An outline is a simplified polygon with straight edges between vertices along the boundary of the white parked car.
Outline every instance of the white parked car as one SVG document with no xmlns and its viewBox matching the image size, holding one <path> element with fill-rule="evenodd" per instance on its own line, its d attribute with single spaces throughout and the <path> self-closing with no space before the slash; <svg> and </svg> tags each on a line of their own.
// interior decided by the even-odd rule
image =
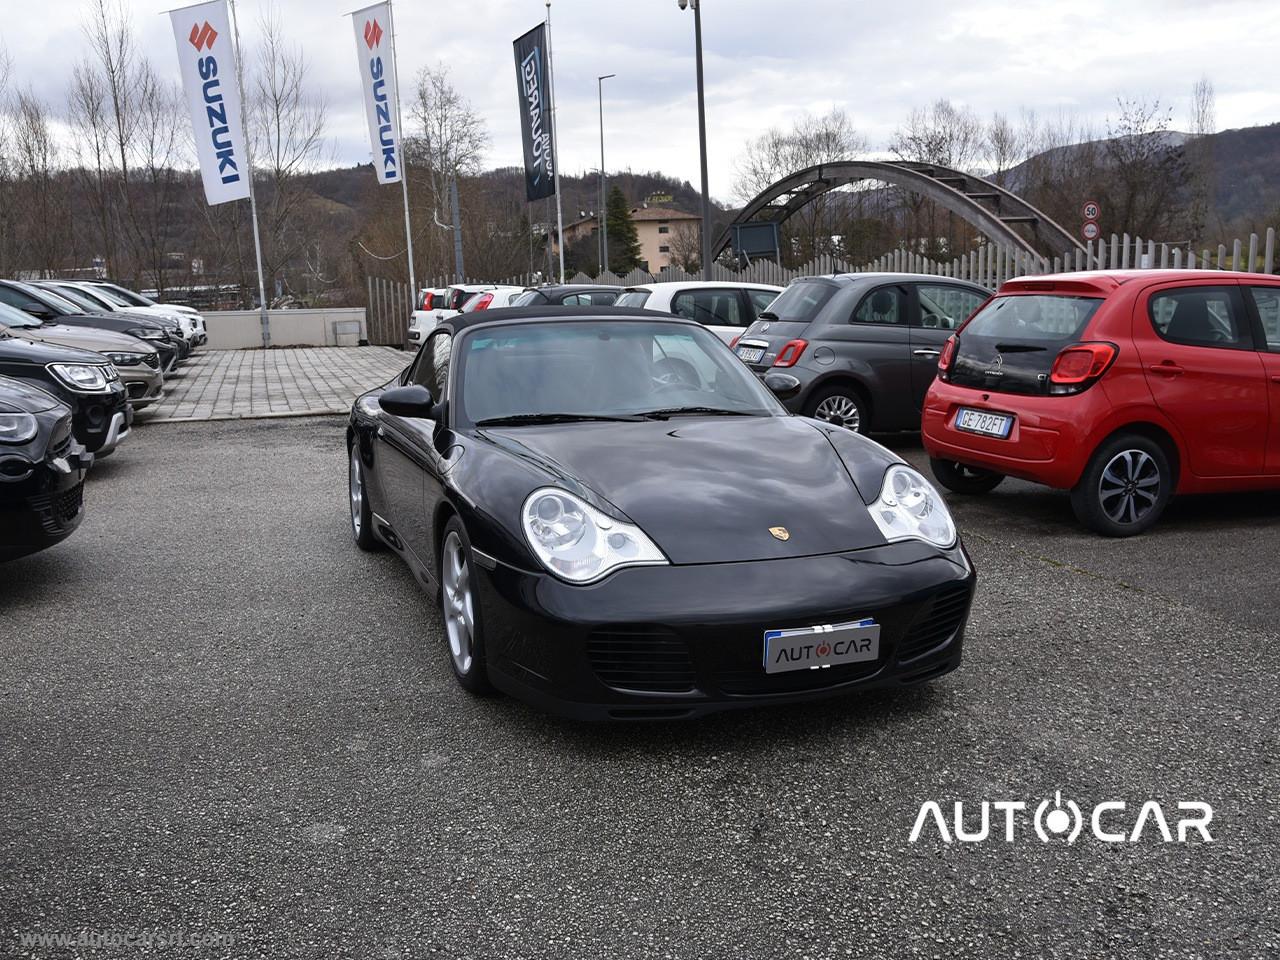
<svg viewBox="0 0 1280 960">
<path fill-rule="evenodd" d="M 672 314 L 694 320 L 710 328 L 727 343 L 743 333 L 782 291 L 782 287 L 763 284 L 708 281 L 683 281 L 650 283 L 627 288 L 614 306 L 646 309 Z"/>
<path fill-rule="evenodd" d="M 423 309 L 412 311 L 408 336 L 410 345 L 421 343 L 440 321 L 458 314 L 468 302 L 487 293 L 493 294 L 493 300 L 501 299 L 504 306 L 524 291 L 525 287 L 510 287 L 494 284 L 457 284 L 444 289 L 424 290 Z M 491 300 L 485 306 L 499 306 Z"/>
<path fill-rule="evenodd" d="M 194 316 L 187 313 L 155 304 L 149 301 L 143 304 L 134 304 L 115 293 L 113 288 L 107 286 L 100 282 L 80 281 L 58 281 L 65 285 L 79 290 L 99 303 L 106 310 L 159 317 L 177 323 L 181 329 L 182 335 L 192 347 L 201 342 L 202 317 L 198 327 Z"/>
<path fill-rule="evenodd" d="M 185 330 L 191 330 L 194 335 L 194 345 L 201 345 L 207 342 L 207 333 L 203 316 L 194 308 L 184 304 L 166 303 L 158 303 L 134 291 L 104 280 L 91 280 L 85 282 L 99 289 L 102 294 L 121 302 L 128 309 L 148 307 L 164 311 L 182 322 Z"/>
</svg>

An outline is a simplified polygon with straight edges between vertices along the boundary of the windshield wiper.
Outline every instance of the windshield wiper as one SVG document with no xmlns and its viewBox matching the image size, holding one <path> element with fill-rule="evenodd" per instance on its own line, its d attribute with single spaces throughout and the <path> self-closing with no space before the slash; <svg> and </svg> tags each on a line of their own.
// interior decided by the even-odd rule
<svg viewBox="0 0 1280 960">
<path fill-rule="evenodd" d="M 528 413 L 483 419 L 475 423 L 478 428 L 530 424 L 543 424 L 598 421 L 605 422 L 639 422 L 645 418 L 641 416 L 620 415 L 559 413 Z"/>
<path fill-rule="evenodd" d="M 706 406 L 684 406 L 642 412 L 638 416 L 645 419 L 664 420 L 673 416 L 690 415 L 756 416 L 754 414 L 746 411 Z"/>
</svg>

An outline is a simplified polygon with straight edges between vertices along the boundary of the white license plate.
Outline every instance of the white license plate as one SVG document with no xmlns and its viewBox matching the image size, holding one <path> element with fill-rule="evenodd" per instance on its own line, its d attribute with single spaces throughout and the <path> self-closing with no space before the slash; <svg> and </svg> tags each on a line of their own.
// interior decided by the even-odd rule
<svg viewBox="0 0 1280 960">
<path fill-rule="evenodd" d="M 996 437 L 1003 439 L 1009 437 L 1014 419 L 1011 415 L 997 414 L 966 408 L 962 408 L 958 411 L 955 423 L 957 429 L 978 434 Z"/>
<path fill-rule="evenodd" d="M 758 363 L 764 355 L 766 348 L 758 347 L 743 347 L 739 346 L 737 353 L 740 359 L 746 363 Z"/>
<path fill-rule="evenodd" d="M 878 660 L 880 628 L 871 618 L 858 621 L 833 625 L 821 625 L 802 628 L 766 631 L 764 635 L 764 666 L 766 674 L 809 669 L 819 669 L 840 664 Z"/>
</svg>

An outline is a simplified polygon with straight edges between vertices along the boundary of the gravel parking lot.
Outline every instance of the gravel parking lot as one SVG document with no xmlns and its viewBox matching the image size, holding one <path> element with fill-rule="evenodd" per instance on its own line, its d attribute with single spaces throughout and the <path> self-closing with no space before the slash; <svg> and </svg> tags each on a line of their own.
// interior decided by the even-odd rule
<svg viewBox="0 0 1280 960">
<path fill-rule="evenodd" d="M 183 954 L 244 957 L 744 958 L 807 957 L 1260 957 L 1280 954 L 1276 664 L 1280 498 L 1235 496 L 1176 504 L 1153 535 L 1125 542 L 1099 540 L 1076 527 L 1066 497 L 1012 481 L 985 499 L 954 502 L 981 577 L 963 669 L 910 695 L 868 697 L 670 726 L 586 727 L 546 718 L 507 699 L 471 700 L 452 683 L 434 607 L 394 557 L 358 553 L 348 537 L 340 418 L 149 425 L 92 473 L 83 528 L 63 545 L 0 570 L 0 956 L 132 955 L 23 945 L 25 933 L 158 930 L 230 936 L 235 943 Z M 914 845 L 907 838 L 923 801 L 1042 800 L 1056 791 L 1084 803 L 1201 800 L 1214 805 L 1213 843 L 1042 843 L 1028 830 L 1013 841 L 944 845 L 932 831 Z M 920 462 L 919 445 L 906 440 L 901 452 Z"/>
</svg>

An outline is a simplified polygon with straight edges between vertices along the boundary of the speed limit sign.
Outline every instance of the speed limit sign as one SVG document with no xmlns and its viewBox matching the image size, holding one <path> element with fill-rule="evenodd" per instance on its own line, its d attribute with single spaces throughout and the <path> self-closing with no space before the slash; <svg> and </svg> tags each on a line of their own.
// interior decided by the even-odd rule
<svg viewBox="0 0 1280 960">
<path fill-rule="evenodd" d="M 1100 205 L 1095 201 L 1089 201 L 1084 204 L 1082 211 L 1083 219 L 1087 221 L 1097 221 L 1100 217 Z"/>
<path fill-rule="evenodd" d="M 1087 220 L 1082 227 L 1082 235 L 1086 241 L 1093 241 L 1099 238 L 1101 233 L 1099 225 L 1095 220 Z"/>
</svg>

